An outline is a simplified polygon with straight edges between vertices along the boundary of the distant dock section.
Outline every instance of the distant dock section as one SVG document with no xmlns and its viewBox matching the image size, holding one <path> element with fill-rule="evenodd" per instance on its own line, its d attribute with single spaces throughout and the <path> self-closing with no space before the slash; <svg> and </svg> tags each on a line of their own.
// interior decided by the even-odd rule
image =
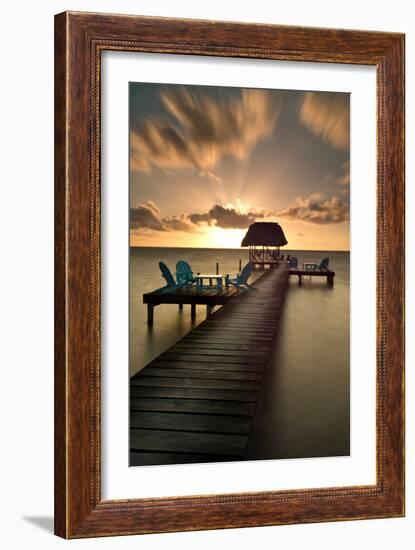
<svg viewBox="0 0 415 550">
<path fill-rule="evenodd" d="M 291 268 L 289 271 L 289 276 L 298 276 L 298 283 L 300 287 L 304 279 L 316 277 L 325 277 L 327 281 L 327 285 L 330 287 L 333 287 L 334 283 L 335 272 L 330 270 L 322 271 L 318 270 L 314 270 L 298 269 Z"/>
</svg>

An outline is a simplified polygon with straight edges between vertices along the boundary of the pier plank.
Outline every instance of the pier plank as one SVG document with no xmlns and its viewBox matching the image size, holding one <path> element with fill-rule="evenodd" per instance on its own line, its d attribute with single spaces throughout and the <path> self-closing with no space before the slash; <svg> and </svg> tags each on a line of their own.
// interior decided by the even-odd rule
<svg viewBox="0 0 415 550">
<path fill-rule="evenodd" d="M 246 372 L 263 372 L 266 364 L 255 364 L 243 365 L 236 363 L 221 363 L 211 362 L 207 363 L 205 362 L 179 361 L 163 359 L 156 359 L 145 368 L 153 367 L 164 368 L 176 368 L 180 369 L 184 368 L 189 369 L 207 371 L 217 371 L 215 370 L 223 371 Z"/>
<path fill-rule="evenodd" d="M 262 357 L 257 357 L 253 356 L 247 357 L 242 352 L 237 356 L 216 355 L 210 354 L 202 354 L 200 350 L 195 350 L 200 352 L 198 353 L 191 353 L 189 349 L 189 353 L 181 352 L 174 353 L 172 352 L 167 352 L 160 356 L 160 358 L 186 362 L 187 361 L 195 361 L 217 363 L 223 362 L 226 363 L 235 363 L 243 365 L 252 364 L 263 364 L 266 358 Z"/>
<path fill-rule="evenodd" d="M 150 430 L 132 429 L 130 433 L 130 447 L 135 450 L 156 451 L 164 451 L 183 452 L 205 454 L 221 454 L 227 456 L 242 456 L 244 452 L 247 441 L 247 436 L 223 434 L 192 433 L 176 431 Z"/>
<path fill-rule="evenodd" d="M 238 371 L 207 371 L 183 368 L 182 369 L 176 368 L 162 368 L 152 367 L 147 370 L 147 374 L 140 378 L 145 380 L 146 376 L 157 377 L 174 377 L 190 379 L 195 378 L 202 379 L 231 380 L 253 380 L 260 381 L 262 378 L 262 373 L 246 372 L 242 370 Z"/>
<path fill-rule="evenodd" d="M 226 349 L 222 347 L 213 348 L 211 346 L 204 344 L 206 345 L 197 345 L 196 350 L 198 354 L 219 356 L 224 357 L 248 357 L 267 358 L 270 349 L 262 350 L 242 349 L 238 348 L 234 349 Z M 195 351 L 195 346 L 189 345 L 178 344 L 169 352 L 180 353 L 185 353 L 189 350 Z"/>
<path fill-rule="evenodd" d="M 249 433 L 250 423 L 249 417 L 210 415 L 191 415 L 183 413 L 167 413 L 139 411 L 132 411 L 130 418 L 130 427 L 134 429 L 140 428 L 145 429 L 170 430 L 178 430 L 194 432 L 217 433 L 224 433 L 246 435 Z"/>
<path fill-rule="evenodd" d="M 232 343 L 236 342 L 241 341 L 248 343 L 253 344 L 257 342 L 261 344 L 267 343 L 265 344 L 269 345 L 273 340 L 273 335 L 266 335 L 262 334 L 258 335 L 245 335 L 241 338 L 242 335 L 239 334 L 239 339 L 237 335 L 228 333 L 224 334 L 219 331 L 214 332 L 206 330 L 200 330 L 196 332 L 195 329 L 195 334 L 191 336 L 196 340 L 202 339 L 206 342 L 213 341 L 217 342 Z"/>
<path fill-rule="evenodd" d="M 241 351 L 248 352 L 252 353 L 252 348 L 249 344 L 229 343 L 220 343 L 216 344 L 207 342 L 203 339 L 194 339 L 190 340 L 184 339 L 175 345 L 175 349 L 185 349 L 183 348 L 197 349 L 220 350 L 221 352 L 230 351 Z M 268 353 L 270 346 L 256 344 L 256 350 L 260 353 Z"/>
<path fill-rule="evenodd" d="M 189 379 L 168 377 L 156 377 L 150 376 L 146 374 L 131 381 L 132 385 L 140 386 L 177 387 L 189 387 L 193 388 L 206 389 L 210 388 L 215 389 L 222 389 L 245 390 L 257 391 L 259 388 L 259 383 L 256 381 L 234 380 L 223 380 L 209 379 L 193 378 Z"/>
<path fill-rule="evenodd" d="M 223 324 L 218 322 L 211 326 L 203 324 L 198 327 L 194 329 L 195 334 L 204 332 L 208 332 L 214 334 L 221 332 L 226 329 L 226 333 L 231 335 L 239 339 L 243 336 L 246 335 L 251 337 L 260 336 L 267 332 L 271 334 L 274 328 L 268 325 L 264 324 L 258 327 L 252 326 L 248 324 L 244 327 L 237 326 L 233 324 L 225 329 L 224 330 Z"/>
<path fill-rule="evenodd" d="M 171 398 L 194 399 L 201 399 L 225 401 L 250 402 L 255 403 L 258 396 L 258 391 L 238 390 L 225 390 L 211 389 L 179 388 L 139 386 L 130 386 L 130 397 L 148 397 Z"/>
<path fill-rule="evenodd" d="M 131 450 L 130 453 L 130 466 L 162 465 L 167 464 L 187 464 L 213 462 L 222 462 L 230 459 L 228 457 L 217 455 L 207 455 L 184 453 L 151 452 Z M 233 462 L 237 457 L 232 457 Z"/>
<path fill-rule="evenodd" d="M 253 416 L 255 408 L 255 403 L 239 402 L 212 400 L 206 400 L 154 398 L 137 398 L 131 397 L 130 402 L 131 410 L 170 412 L 200 413 L 224 415 L 228 415 Z"/>
</svg>

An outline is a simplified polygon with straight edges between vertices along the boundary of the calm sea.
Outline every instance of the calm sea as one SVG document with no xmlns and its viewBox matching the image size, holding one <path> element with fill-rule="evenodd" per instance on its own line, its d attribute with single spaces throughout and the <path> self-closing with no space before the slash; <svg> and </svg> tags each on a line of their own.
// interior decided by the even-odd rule
<svg viewBox="0 0 415 550">
<path fill-rule="evenodd" d="M 334 288 L 327 287 L 325 279 L 305 280 L 300 288 L 295 277 L 291 278 L 283 309 L 276 343 L 258 401 L 254 427 L 247 450 L 246 459 L 349 455 L 349 328 L 350 254 L 346 252 L 283 250 L 303 262 L 320 262 L 323 257 L 330 257 L 330 268 L 336 272 Z M 164 286 L 165 282 L 159 271 L 158 262 L 163 260 L 174 274 L 176 262 L 181 259 L 188 261 L 195 272 L 215 273 L 217 261 L 221 273 L 236 274 L 241 259 L 243 266 L 248 260 L 248 251 L 244 249 L 139 248 L 130 248 L 130 375 L 134 374 L 205 319 L 206 308 L 198 305 L 196 320 L 191 320 L 189 306 L 180 311 L 177 305 L 160 305 L 154 309 L 154 327 L 148 328 L 146 320 L 147 312 L 142 300 L 142 294 Z"/>
</svg>

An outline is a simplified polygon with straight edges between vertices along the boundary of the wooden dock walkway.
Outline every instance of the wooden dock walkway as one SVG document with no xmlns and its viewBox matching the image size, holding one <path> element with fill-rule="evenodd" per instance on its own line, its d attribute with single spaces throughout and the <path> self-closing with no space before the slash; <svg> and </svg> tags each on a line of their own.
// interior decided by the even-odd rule
<svg viewBox="0 0 415 550">
<path fill-rule="evenodd" d="M 271 351 L 288 280 L 288 269 L 276 268 L 265 272 L 253 285 L 259 290 L 239 291 L 233 288 L 223 289 L 222 299 L 226 305 L 209 317 L 197 327 L 130 379 L 130 465 L 186 463 L 243 459 L 264 371 Z"/>
</svg>

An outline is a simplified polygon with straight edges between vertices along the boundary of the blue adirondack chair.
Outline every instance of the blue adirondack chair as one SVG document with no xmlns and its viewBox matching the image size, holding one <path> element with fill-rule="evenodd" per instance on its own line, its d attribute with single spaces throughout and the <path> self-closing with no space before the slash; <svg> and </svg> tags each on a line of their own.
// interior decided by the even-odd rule
<svg viewBox="0 0 415 550">
<path fill-rule="evenodd" d="M 161 272 L 162 277 L 166 280 L 166 286 L 169 287 L 176 287 L 177 285 L 175 280 L 171 273 L 170 269 L 168 267 L 164 262 L 160 261 L 159 263 L 159 267 Z"/>
<path fill-rule="evenodd" d="M 166 286 L 163 290 L 163 292 L 167 292 L 172 291 L 182 286 L 185 286 L 182 284 L 178 284 L 175 280 L 170 270 L 166 264 L 164 262 L 160 261 L 159 263 L 159 267 L 161 272 L 162 277 L 166 280 Z"/>
<path fill-rule="evenodd" d="M 317 268 L 320 271 L 326 271 L 328 270 L 329 262 L 329 258 L 323 258 L 321 262 Z"/>
<path fill-rule="evenodd" d="M 237 274 L 235 278 L 230 278 L 228 274 L 226 277 L 226 285 L 231 285 L 235 286 L 239 288 L 244 288 L 256 290 L 258 289 L 247 282 L 252 273 L 252 265 L 249 261 L 242 270 L 240 274 Z"/>
<path fill-rule="evenodd" d="M 294 268 L 294 269 L 298 267 L 298 259 L 295 257 L 290 257 L 289 262 L 288 264 L 289 268 Z"/>
<path fill-rule="evenodd" d="M 193 276 L 193 272 L 188 262 L 182 260 L 177 262 L 176 266 L 176 270 L 177 284 L 181 285 L 190 284 L 196 281 Z"/>
</svg>

